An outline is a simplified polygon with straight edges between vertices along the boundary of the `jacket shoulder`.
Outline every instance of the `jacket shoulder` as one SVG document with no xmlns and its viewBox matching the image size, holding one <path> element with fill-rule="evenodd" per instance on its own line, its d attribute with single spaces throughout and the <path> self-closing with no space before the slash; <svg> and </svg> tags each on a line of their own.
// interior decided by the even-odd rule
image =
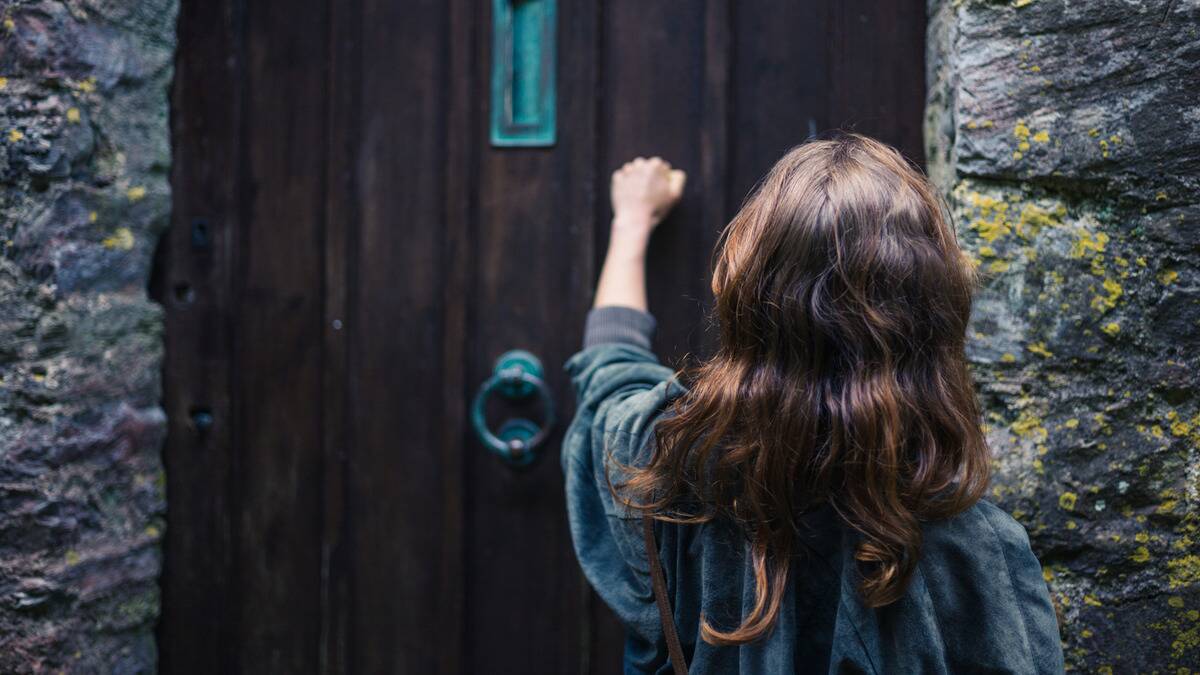
<svg viewBox="0 0 1200 675">
<path fill-rule="evenodd" d="M 981 499 L 964 511 L 949 518 L 924 523 L 922 528 L 927 545 L 962 545 L 976 552 L 990 552 L 994 554 L 1027 551 L 1030 547 L 1028 535 L 1024 527 L 1008 513 L 987 499 Z M 985 546 L 984 542 L 994 543 L 999 547 Z"/>
<path fill-rule="evenodd" d="M 926 599 L 941 633 L 950 670 L 984 668 L 999 672 L 1062 672 L 1063 659 L 1057 621 L 1039 560 L 1032 549 L 1026 529 L 997 505 L 982 499 L 956 516 L 923 524 L 924 539 L 919 567 L 922 581 L 920 594 Z"/>
</svg>

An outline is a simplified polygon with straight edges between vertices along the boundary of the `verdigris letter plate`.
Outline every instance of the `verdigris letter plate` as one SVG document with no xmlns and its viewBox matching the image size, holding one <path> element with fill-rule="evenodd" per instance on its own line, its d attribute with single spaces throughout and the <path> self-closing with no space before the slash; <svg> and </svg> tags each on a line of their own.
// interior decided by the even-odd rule
<svg viewBox="0 0 1200 675">
<path fill-rule="evenodd" d="M 493 0 L 493 27 L 491 93 L 491 143 L 495 146 L 515 146 L 534 147 L 555 145 L 556 138 L 556 0 Z"/>
</svg>

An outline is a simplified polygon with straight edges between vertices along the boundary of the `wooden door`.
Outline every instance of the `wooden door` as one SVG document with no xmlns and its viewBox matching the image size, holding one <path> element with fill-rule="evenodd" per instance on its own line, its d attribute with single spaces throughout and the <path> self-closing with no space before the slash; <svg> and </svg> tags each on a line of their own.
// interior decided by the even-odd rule
<svg viewBox="0 0 1200 675">
<path fill-rule="evenodd" d="M 668 363 L 707 352 L 708 265 L 715 236 L 754 183 L 779 155 L 814 132 L 848 126 L 892 142 L 916 159 L 922 156 L 924 0 L 578 1 L 557 3 L 557 142 L 546 148 L 497 148 L 489 140 L 492 2 L 481 0 L 183 0 L 174 102 L 174 219 L 161 247 L 153 293 L 166 307 L 168 326 L 165 401 L 170 420 L 167 460 L 169 513 L 159 644 L 163 672 L 613 673 L 620 670 L 623 631 L 586 585 L 574 559 L 565 518 L 557 445 L 573 402 L 561 365 L 577 348 L 610 217 L 606 189 L 610 170 L 635 154 L 661 155 L 690 173 L 687 195 L 651 245 L 650 304 L 660 323 L 657 350 Z M 484 450 L 470 428 L 467 406 L 498 355 L 516 347 L 540 356 L 561 422 L 534 466 L 515 471 Z"/>
</svg>

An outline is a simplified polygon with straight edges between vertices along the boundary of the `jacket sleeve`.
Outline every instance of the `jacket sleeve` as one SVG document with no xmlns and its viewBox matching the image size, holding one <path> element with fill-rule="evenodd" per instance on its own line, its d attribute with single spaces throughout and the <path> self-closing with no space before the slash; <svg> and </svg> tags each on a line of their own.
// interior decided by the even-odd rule
<svg viewBox="0 0 1200 675">
<path fill-rule="evenodd" d="M 649 348 L 655 321 L 649 314 L 624 307 L 600 307 L 589 312 L 583 349 L 565 363 L 576 394 L 576 413 L 566 432 L 562 448 L 569 525 L 577 557 L 590 584 L 630 630 L 650 645 L 656 644 L 661 633 L 641 533 L 640 514 L 626 507 L 609 489 L 624 478 L 623 466 L 645 466 L 652 451 L 653 424 L 683 390 L 675 380 L 673 371 L 661 364 Z"/>
<path fill-rule="evenodd" d="M 1041 674 L 1064 673 L 1064 658 L 1059 627 L 1041 565 L 1031 547 L 1026 530 L 1006 512 L 985 501 L 983 505 L 983 513 L 996 534 L 1002 550 L 1014 597 L 1019 610 L 1024 631 L 1029 658 L 1035 672 Z"/>
</svg>

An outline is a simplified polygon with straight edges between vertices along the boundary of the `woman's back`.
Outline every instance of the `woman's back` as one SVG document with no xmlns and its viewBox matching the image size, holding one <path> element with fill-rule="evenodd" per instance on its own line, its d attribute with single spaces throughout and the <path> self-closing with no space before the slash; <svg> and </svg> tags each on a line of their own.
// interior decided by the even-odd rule
<svg viewBox="0 0 1200 675">
<path fill-rule="evenodd" d="M 644 263 L 651 230 L 681 194 L 684 176 L 659 159 L 633 161 L 613 175 L 613 233 L 585 334 L 585 349 L 567 362 L 578 394 L 577 413 L 563 444 L 569 513 L 577 554 L 592 584 L 629 626 L 628 669 L 641 671 L 665 668 L 659 608 L 674 620 L 684 645 L 674 650 L 677 668 L 688 654 L 696 672 L 1046 672 L 1062 670 L 1062 653 L 1047 589 L 1023 528 L 980 498 L 988 486 L 990 458 L 964 348 L 977 276 L 932 185 L 892 148 L 852 134 L 798 145 L 775 165 L 721 234 L 712 279 L 719 344 L 713 355 L 676 378 L 649 350 L 655 321 L 646 311 Z M 660 550 L 668 592 L 650 593 L 647 551 Z M 641 523 L 653 521 L 658 537 L 643 544 Z"/>
<path fill-rule="evenodd" d="M 673 615 L 692 673 L 979 673 L 1058 673 L 1064 670 L 1057 623 L 1040 567 L 1021 525 L 992 504 L 984 500 L 952 518 L 922 524 L 922 557 L 902 599 L 876 610 L 864 606 L 857 591 L 858 575 L 854 554 L 860 535 L 844 525 L 831 507 L 824 505 L 800 516 L 800 550 L 794 557 L 777 624 L 764 639 L 740 646 L 715 646 L 700 639 L 700 616 L 720 630 L 735 628 L 756 602 L 756 581 L 744 532 L 735 523 L 719 518 L 698 525 L 656 521 L 655 532 Z M 571 529 L 579 560 L 591 584 L 628 627 L 626 672 L 671 672 L 640 530 L 640 515 L 615 500 L 608 486 L 611 466 L 643 466 L 653 451 L 653 427 L 684 389 L 647 349 L 653 318 L 626 308 L 610 307 L 591 311 L 583 350 L 567 363 L 580 403 L 564 442 L 563 455 Z"/>
</svg>

